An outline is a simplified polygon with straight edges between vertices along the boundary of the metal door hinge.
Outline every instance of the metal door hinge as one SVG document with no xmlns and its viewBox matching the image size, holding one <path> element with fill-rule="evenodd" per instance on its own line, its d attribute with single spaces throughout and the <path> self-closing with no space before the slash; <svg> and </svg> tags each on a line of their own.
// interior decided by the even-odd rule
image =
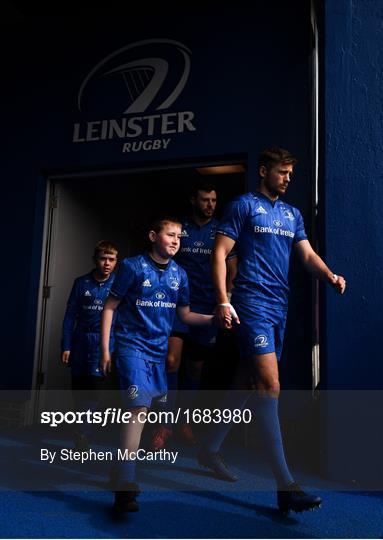
<svg viewBox="0 0 383 540">
<path fill-rule="evenodd" d="M 43 289 L 43 299 L 47 299 L 50 298 L 51 288 L 51 286 L 44 286 Z"/>
</svg>

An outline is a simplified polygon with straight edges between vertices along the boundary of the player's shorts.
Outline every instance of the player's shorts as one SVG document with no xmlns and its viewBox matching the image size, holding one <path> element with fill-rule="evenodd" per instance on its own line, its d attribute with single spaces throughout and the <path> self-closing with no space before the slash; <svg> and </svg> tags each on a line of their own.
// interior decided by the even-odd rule
<svg viewBox="0 0 383 540">
<path fill-rule="evenodd" d="M 89 376 L 99 377 L 103 376 L 99 368 L 99 364 L 101 355 L 100 346 L 100 334 L 97 332 L 81 332 L 79 331 L 74 333 L 73 343 L 70 354 L 69 360 L 72 376 L 77 377 Z M 113 351 L 113 343 L 111 343 L 110 350 Z"/>
<path fill-rule="evenodd" d="M 157 400 L 161 401 L 166 399 L 167 389 L 167 382 L 165 366 L 165 362 L 155 362 L 142 358 L 120 354 L 116 354 L 116 368 L 118 376 L 120 389 L 122 390 L 122 398 L 123 404 L 126 408 L 145 407 L 150 407 L 153 400 Z"/>
<path fill-rule="evenodd" d="M 242 358 L 248 358 L 252 356 L 275 352 L 279 362 L 282 351 L 287 313 L 287 309 L 270 308 L 262 305 L 258 305 L 243 303 L 236 303 L 234 306 L 240 319 L 240 324 L 235 326 L 240 353 Z"/>
</svg>

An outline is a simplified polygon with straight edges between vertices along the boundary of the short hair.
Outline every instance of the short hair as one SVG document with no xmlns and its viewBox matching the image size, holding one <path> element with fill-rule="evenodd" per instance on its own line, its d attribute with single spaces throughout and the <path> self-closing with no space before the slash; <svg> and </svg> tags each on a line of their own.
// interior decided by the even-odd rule
<svg viewBox="0 0 383 540">
<path fill-rule="evenodd" d="M 203 191 L 209 193 L 212 191 L 217 191 L 215 184 L 211 182 L 202 179 L 193 183 L 193 184 L 190 191 L 190 196 L 197 196 L 199 191 Z"/>
<path fill-rule="evenodd" d="M 93 258 L 97 259 L 100 254 L 100 253 L 113 254 L 118 254 L 118 249 L 116 245 L 110 241 L 108 240 L 101 240 L 95 246 Z"/>
<path fill-rule="evenodd" d="M 286 164 L 290 164 L 295 165 L 298 160 L 287 150 L 275 146 L 264 150 L 261 153 L 258 160 L 258 169 L 262 166 L 269 168 L 274 166 L 280 163 Z"/>
<path fill-rule="evenodd" d="M 148 232 L 153 231 L 157 233 L 161 232 L 166 225 L 171 224 L 176 224 L 182 227 L 182 223 L 179 219 L 179 218 L 171 216 L 163 216 L 153 221 L 150 226 Z"/>
</svg>

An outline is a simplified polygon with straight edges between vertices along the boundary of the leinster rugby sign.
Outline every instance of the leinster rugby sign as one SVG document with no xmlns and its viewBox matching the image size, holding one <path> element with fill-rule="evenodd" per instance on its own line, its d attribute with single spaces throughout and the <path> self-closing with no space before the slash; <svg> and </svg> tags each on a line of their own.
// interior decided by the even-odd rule
<svg viewBox="0 0 383 540">
<path fill-rule="evenodd" d="M 89 72 L 80 86 L 77 103 L 79 111 L 86 120 L 74 124 L 73 135 L 73 143 L 88 143 L 117 139 L 121 140 L 121 151 L 124 153 L 164 149 L 168 148 L 173 136 L 195 131 L 193 111 L 169 111 L 183 90 L 188 80 L 190 72 L 190 50 L 180 42 L 164 39 L 140 41 L 126 46 L 116 51 L 102 60 Z M 94 120 L 95 110 L 103 117 Z"/>
</svg>

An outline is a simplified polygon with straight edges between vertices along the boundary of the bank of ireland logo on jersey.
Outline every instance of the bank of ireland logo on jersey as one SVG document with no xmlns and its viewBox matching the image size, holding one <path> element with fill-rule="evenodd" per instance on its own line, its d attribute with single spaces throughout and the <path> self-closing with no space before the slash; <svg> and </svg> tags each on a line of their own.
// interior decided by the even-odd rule
<svg viewBox="0 0 383 540">
<path fill-rule="evenodd" d="M 138 396 L 138 392 L 139 390 L 137 385 L 130 385 L 127 389 L 127 393 L 128 399 L 130 399 L 132 400 L 137 398 Z"/>
<path fill-rule="evenodd" d="M 202 241 L 195 241 L 194 244 L 195 247 L 200 247 L 204 246 L 204 242 Z"/>
<path fill-rule="evenodd" d="M 273 219 L 273 224 L 278 227 L 281 227 L 283 224 L 281 220 L 276 220 L 278 219 L 274 220 Z"/>
<path fill-rule="evenodd" d="M 166 296 L 164 292 L 160 291 L 158 291 L 155 295 L 156 299 L 159 300 L 164 300 Z"/>
<path fill-rule="evenodd" d="M 254 347 L 257 348 L 262 348 L 268 346 L 268 340 L 266 335 L 263 334 L 257 335 L 254 340 Z"/>
<path fill-rule="evenodd" d="M 188 81 L 191 68 L 191 50 L 181 42 L 168 39 L 148 39 L 129 44 L 115 51 L 98 61 L 82 81 L 78 91 L 77 104 L 80 113 L 87 121 L 74 123 L 73 142 L 78 143 L 123 139 L 122 153 L 167 149 L 171 141 L 173 135 L 195 131 L 194 114 L 191 110 L 167 112 L 175 103 L 182 93 Z M 99 118 L 92 117 L 95 112 Z"/>
</svg>

